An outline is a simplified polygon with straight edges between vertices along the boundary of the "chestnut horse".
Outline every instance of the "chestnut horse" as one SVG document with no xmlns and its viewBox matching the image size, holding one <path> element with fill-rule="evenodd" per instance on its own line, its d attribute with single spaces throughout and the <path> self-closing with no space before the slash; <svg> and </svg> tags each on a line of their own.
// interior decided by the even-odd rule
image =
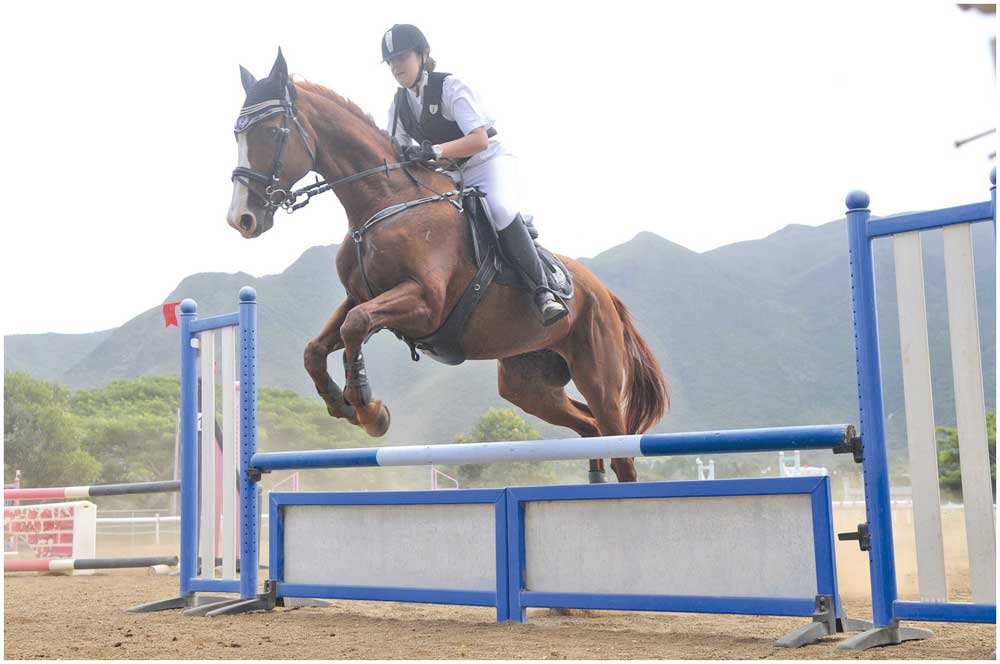
<svg viewBox="0 0 1000 664">
<path fill-rule="evenodd" d="M 377 331 L 388 328 L 412 340 L 427 336 L 440 327 L 475 274 L 469 227 L 454 203 L 443 199 L 409 208 L 367 232 L 361 253 L 354 242 L 366 221 L 387 207 L 456 188 L 445 174 L 419 164 L 400 167 L 389 136 L 352 102 L 317 84 L 289 80 L 281 50 L 268 78 L 258 81 L 241 67 L 247 97 L 236 126 L 239 156 L 228 223 L 246 238 L 255 238 L 272 226 L 277 207 L 290 209 L 295 197 L 290 187 L 312 170 L 330 182 L 359 175 L 333 187 L 346 212 L 350 229 L 337 255 L 336 267 L 347 296 L 303 353 L 305 366 L 332 417 L 344 418 L 379 437 L 389 428 L 389 412 L 380 400 L 372 399 L 362 355 L 362 344 Z M 574 276 L 575 290 L 566 318 L 544 328 L 534 313 L 529 292 L 493 283 L 467 321 L 461 343 L 467 359 L 497 359 L 499 395 L 528 413 L 585 437 L 644 433 L 662 418 L 669 399 L 666 381 L 653 353 L 635 329 L 626 306 L 588 270 L 573 259 L 559 256 Z M 343 348 L 347 384 L 342 392 L 328 373 L 327 356 Z M 637 480 L 632 457 L 610 462 L 619 482 Z M 604 460 L 590 460 L 590 481 L 604 481 Z M 563 388 L 572 379 L 587 403 L 570 398 Z M 359 252 L 364 262 L 364 274 L 359 268 Z"/>
</svg>

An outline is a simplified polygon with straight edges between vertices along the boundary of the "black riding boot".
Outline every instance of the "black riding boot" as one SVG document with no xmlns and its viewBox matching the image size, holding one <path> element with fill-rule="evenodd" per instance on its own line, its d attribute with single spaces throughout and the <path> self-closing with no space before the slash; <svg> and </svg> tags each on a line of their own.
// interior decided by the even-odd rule
<svg viewBox="0 0 1000 664">
<path fill-rule="evenodd" d="M 547 287 L 542 262 L 538 255 L 536 247 L 520 214 L 518 214 L 510 225 L 498 232 L 502 251 L 508 260 L 510 260 L 530 284 L 533 292 L 533 300 L 539 311 L 544 326 L 549 326 L 568 314 L 568 310 Z"/>
</svg>

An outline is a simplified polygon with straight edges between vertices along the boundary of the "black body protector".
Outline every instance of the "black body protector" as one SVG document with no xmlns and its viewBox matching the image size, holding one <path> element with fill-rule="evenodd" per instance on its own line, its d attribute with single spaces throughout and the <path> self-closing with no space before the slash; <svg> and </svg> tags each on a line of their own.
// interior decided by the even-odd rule
<svg viewBox="0 0 1000 664">
<path fill-rule="evenodd" d="M 435 145 L 463 138 L 464 134 L 457 122 L 446 120 L 441 111 L 444 79 L 451 73 L 439 72 L 429 72 L 427 83 L 422 91 L 423 103 L 419 120 L 414 114 L 409 102 L 407 89 L 399 88 L 396 93 L 393 123 L 391 134 L 395 138 L 398 121 L 401 122 L 408 135 L 419 144 L 426 140 Z M 497 135 L 496 129 L 490 128 L 487 133 L 489 138 Z M 469 158 L 455 160 L 461 165 Z"/>
</svg>

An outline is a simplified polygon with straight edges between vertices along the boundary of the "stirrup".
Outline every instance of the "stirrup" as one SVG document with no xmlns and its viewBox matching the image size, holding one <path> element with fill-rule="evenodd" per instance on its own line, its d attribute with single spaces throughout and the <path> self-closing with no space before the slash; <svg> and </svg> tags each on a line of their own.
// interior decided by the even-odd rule
<svg viewBox="0 0 1000 664">
<path fill-rule="evenodd" d="M 539 289 L 534 296 L 535 304 L 539 312 L 544 327 L 548 327 L 568 315 L 568 309 L 549 289 Z"/>
</svg>

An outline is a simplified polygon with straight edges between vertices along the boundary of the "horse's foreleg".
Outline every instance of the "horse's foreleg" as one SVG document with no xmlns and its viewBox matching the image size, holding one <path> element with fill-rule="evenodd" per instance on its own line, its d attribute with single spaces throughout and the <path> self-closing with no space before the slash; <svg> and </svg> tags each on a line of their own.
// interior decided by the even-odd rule
<svg viewBox="0 0 1000 664">
<path fill-rule="evenodd" d="M 372 394 L 361 350 L 362 344 L 373 333 L 383 328 L 404 329 L 421 329 L 432 317 L 432 312 L 422 296 L 422 289 L 417 283 L 408 281 L 350 309 L 340 329 L 345 349 L 344 360 L 346 383 L 343 398 L 356 409 L 357 421 L 372 436 L 382 436 L 389 427 L 389 413 L 381 401 L 371 399 Z"/>
<path fill-rule="evenodd" d="M 307 371 L 313 380 L 317 392 L 325 402 L 329 414 L 334 417 L 347 419 L 354 424 L 358 423 L 355 409 L 345 401 L 342 391 L 329 374 L 327 367 L 327 359 L 330 354 L 344 347 L 341 330 L 344 321 L 355 302 L 348 297 L 336 310 L 317 337 L 308 342 L 304 351 L 304 363 Z"/>
</svg>

